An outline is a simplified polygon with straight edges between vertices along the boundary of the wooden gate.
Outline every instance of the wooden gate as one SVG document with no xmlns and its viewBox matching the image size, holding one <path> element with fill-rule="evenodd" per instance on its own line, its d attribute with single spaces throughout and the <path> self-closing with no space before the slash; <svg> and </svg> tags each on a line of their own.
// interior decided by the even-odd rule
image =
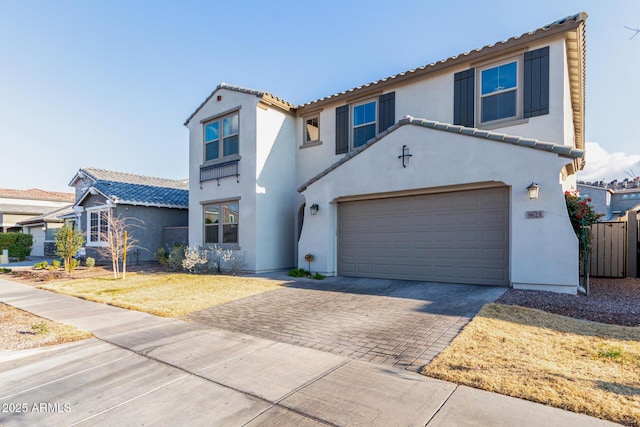
<svg viewBox="0 0 640 427">
<path fill-rule="evenodd" d="M 620 221 L 618 222 L 604 222 L 596 223 L 591 226 L 591 237 L 592 241 L 590 257 L 589 272 L 590 276 L 597 277 L 626 277 L 627 257 L 627 221 Z"/>
</svg>

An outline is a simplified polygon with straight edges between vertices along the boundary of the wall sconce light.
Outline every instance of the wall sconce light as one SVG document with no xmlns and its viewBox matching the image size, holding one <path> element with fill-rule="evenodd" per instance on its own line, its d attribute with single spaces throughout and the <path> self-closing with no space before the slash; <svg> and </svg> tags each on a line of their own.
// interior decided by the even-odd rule
<svg viewBox="0 0 640 427">
<path fill-rule="evenodd" d="M 311 215 L 315 215 L 317 214 L 319 209 L 319 205 L 316 203 L 315 203 L 310 206 L 310 211 Z"/>
<path fill-rule="evenodd" d="M 42 226 L 42 231 L 45 232 L 46 232 L 47 228 L 46 226 Z"/>
<path fill-rule="evenodd" d="M 527 188 L 529 197 L 529 199 L 536 199 L 538 198 L 540 186 L 536 183 L 532 182 Z"/>
</svg>

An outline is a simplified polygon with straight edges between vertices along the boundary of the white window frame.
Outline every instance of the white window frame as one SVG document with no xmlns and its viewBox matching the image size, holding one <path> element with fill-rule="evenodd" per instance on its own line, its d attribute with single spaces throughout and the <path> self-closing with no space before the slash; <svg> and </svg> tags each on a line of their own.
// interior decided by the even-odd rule
<svg viewBox="0 0 640 427">
<path fill-rule="evenodd" d="M 86 242 L 86 246 L 101 247 L 108 246 L 109 244 L 108 237 L 110 233 L 111 209 L 107 206 L 99 206 L 86 209 L 87 219 L 87 227 L 86 234 L 87 238 Z M 91 217 L 92 214 L 97 214 L 98 220 L 98 240 L 93 240 Z M 106 212 L 107 240 L 100 240 L 100 231 L 102 227 L 101 220 Z"/>
<path fill-rule="evenodd" d="M 212 202 L 203 204 L 202 210 L 203 228 L 203 240 L 204 245 L 217 245 L 224 248 L 231 248 L 235 249 L 239 248 L 240 238 L 239 224 L 240 222 L 239 217 L 240 203 L 240 199 L 231 199 L 229 200 Z M 218 215 L 219 221 L 216 226 L 218 229 L 218 242 L 206 242 L 206 229 L 208 225 L 206 223 L 206 208 L 214 206 L 218 208 Z M 235 225 L 236 227 L 237 241 L 224 243 L 224 225 Z M 225 222 L 222 213 L 222 207 L 233 203 L 237 204 L 238 208 L 237 212 L 229 214 L 229 218 L 233 221 Z"/>
<path fill-rule="evenodd" d="M 355 130 L 362 127 L 369 126 L 373 123 L 374 129 L 374 137 L 379 133 L 377 132 L 379 119 L 378 114 L 379 114 L 378 109 L 379 107 L 377 98 L 370 98 L 365 100 L 352 104 L 350 108 L 350 136 L 349 141 L 351 150 L 358 148 L 366 144 L 366 142 L 358 146 L 355 146 Z M 375 117 L 374 121 L 361 124 L 356 126 L 355 123 L 355 108 L 372 103 L 375 104 L 374 105 L 374 109 Z"/>
<path fill-rule="evenodd" d="M 204 163 L 214 162 L 238 156 L 240 151 L 240 140 L 239 135 L 240 123 L 239 110 L 234 110 L 236 111 L 229 112 L 222 115 L 206 121 L 202 123 L 203 135 L 203 155 Z M 238 127 L 238 131 L 229 135 L 224 135 L 224 120 L 232 117 L 237 115 Z M 237 153 L 226 155 L 224 155 L 224 142 L 225 138 L 229 138 L 232 137 L 237 137 L 238 143 Z M 206 130 L 207 126 L 216 122 L 218 123 L 218 139 L 216 140 L 207 141 L 207 134 Z M 216 141 L 218 142 L 218 157 L 210 159 L 207 159 L 207 145 Z"/>
<path fill-rule="evenodd" d="M 499 125 L 504 123 L 522 119 L 523 101 L 523 56 L 519 55 L 503 59 L 498 62 L 494 62 L 483 65 L 476 68 L 476 122 L 481 126 L 488 126 Z M 503 92 L 495 92 L 482 96 L 482 72 L 494 68 L 514 62 L 516 63 L 516 84 L 515 89 L 506 90 Z M 482 121 L 482 98 L 515 90 L 516 94 L 515 100 L 516 104 L 516 110 L 514 116 L 488 121 Z"/>
</svg>

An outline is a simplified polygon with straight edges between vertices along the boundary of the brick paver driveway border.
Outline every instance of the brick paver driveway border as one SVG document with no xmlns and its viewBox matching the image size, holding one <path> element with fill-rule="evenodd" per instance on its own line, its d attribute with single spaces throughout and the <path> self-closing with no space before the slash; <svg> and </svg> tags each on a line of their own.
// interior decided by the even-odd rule
<svg viewBox="0 0 640 427">
<path fill-rule="evenodd" d="M 475 285 L 446 284 L 392 280 L 333 277 L 322 281 L 300 280 L 291 283 L 288 287 L 264 293 L 189 314 L 184 319 L 219 328 L 311 348 L 365 361 L 416 370 L 428 363 L 447 346 L 485 303 L 495 301 L 507 288 Z"/>
</svg>

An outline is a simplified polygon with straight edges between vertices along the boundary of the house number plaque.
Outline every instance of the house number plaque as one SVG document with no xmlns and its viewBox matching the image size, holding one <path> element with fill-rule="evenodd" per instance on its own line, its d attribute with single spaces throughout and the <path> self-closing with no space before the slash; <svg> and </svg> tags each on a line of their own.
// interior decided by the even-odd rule
<svg viewBox="0 0 640 427">
<path fill-rule="evenodd" d="M 526 214 L 526 218 L 529 219 L 539 219 L 544 218 L 544 211 L 527 211 Z"/>
</svg>

